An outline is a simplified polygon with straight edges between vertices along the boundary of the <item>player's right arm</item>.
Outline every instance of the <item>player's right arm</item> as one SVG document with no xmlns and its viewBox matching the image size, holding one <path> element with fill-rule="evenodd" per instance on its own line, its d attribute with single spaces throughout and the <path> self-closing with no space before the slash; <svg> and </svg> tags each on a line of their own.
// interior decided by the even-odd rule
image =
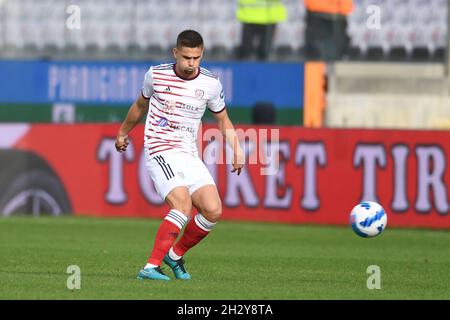
<svg viewBox="0 0 450 320">
<path fill-rule="evenodd" d="M 130 108 L 125 119 L 122 123 L 117 135 L 115 145 L 117 151 L 121 152 L 125 151 L 129 143 L 128 139 L 128 135 L 131 130 L 138 124 L 147 113 L 149 108 L 149 100 L 153 93 L 153 87 L 152 66 L 145 75 L 141 94 L 137 98 Z"/>
<path fill-rule="evenodd" d="M 116 139 L 115 146 L 117 151 L 121 152 L 125 151 L 129 143 L 128 139 L 128 135 L 131 130 L 141 121 L 143 117 L 147 114 L 149 106 L 149 99 L 140 94 L 130 108 L 125 119 L 122 123 L 118 132 Z"/>
</svg>

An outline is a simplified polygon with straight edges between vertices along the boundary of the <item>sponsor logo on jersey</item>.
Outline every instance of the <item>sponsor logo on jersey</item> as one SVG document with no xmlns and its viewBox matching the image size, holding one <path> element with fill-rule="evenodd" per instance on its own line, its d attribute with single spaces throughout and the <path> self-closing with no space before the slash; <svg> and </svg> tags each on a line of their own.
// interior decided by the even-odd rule
<svg viewBox="0 0 450 320">
<path fill-rule="evenodd" d="M 175 101 L 167 100 L 164 103 L 164 108 L 166 113 L 171 114 L 175 113 L 174 112 L 175 106 L 176 108 L 176 103 Z"/>
<path fill-rule="evenodd" d="M 159 119 L 157 123 L 158 126 L 162 127 L 166 127 L 168 124 L 168 120 L 165 118 L 163 117 Z"/>
<path fill-rule="evenodd" d="M 164 90 L 164 92 L 171 92 L 171 91 L 170 87 L 166 87 Z"/>
<path fill-rule="evenodd" d="M 198 106 L 194 106 L 186 104 L 180 104 L 179 108 L 184 110 L 197 111 L 199 110 L 199 107 Z"/>
<path fill-rule="evenodd" d="M 169 126 L 175 130 L 178 130 L 182 132 L 188 132 L 194 134 L 194 128 L 187 126 L 177 124 Z"/>
</svg>

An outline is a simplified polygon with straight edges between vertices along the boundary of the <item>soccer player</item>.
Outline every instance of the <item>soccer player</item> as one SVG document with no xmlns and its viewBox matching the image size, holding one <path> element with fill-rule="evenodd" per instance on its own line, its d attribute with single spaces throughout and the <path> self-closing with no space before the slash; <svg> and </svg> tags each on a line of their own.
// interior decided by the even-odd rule
<svg viewBox="0 0 450 320">
<path fill-rule="evenodd" d="M 222 213 L 221 202 L 214 180 L 199 156 L 196 143 L 198 129 L 203 115 L 207 107 L 212 112 L 224 137 L 233 150 L 232 172 L 240 173 L 244 164 L 244 157 L 232 123 L 227 114 L 221 82 L 215 75 L 200 66 L 204 48 L 202 36 L 194 30 L 185 30 L 178 35 L 176 45 L 173 51 L 175 63 L 163 64 L 151 67 L 145 75 L 142 92 L 131 106 L 125 119 L 122 123 L 118 132 L 115 144 L 117 151 L 122 152 L 127 149 L 129 132 L 147 115 L 144 134 L 145 164 L 159 194 L 169 206 L 170 210 L 159 227 L 155 239 L 153 248 L 146 264 L 137 275 L 137 279 L 170 280 L 162 271 L 160 267 L 163 260 L 172 270 L 176 278 L 186 280 L 192 278 L 184 266 L 183 255 L 207 236 L 219 219 Z M 189 220 L 193 206 L 199 212 Z M 184 233 L 176 243 L 180 230 L 185 226 Z"/>
</svg>

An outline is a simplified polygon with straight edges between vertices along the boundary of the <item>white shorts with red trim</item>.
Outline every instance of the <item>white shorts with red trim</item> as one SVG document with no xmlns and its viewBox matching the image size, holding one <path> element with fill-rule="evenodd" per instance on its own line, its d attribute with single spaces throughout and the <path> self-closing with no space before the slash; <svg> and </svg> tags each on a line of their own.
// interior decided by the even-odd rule
<svg viewBox="0 0 450 320">
<path fill-rule="evenodd" d="M 145 165 L 154 183 L 156 190 L 163 200 L 173 188 L 180 186 L 186 186 L 188 189 L 191 195 L 202 186 L 209 185 L 215 185 L 215 182 L 207 168 L 200 158 L 184 152 L 162 152 L 151 156 L 145 151 Z"/>
</svg>

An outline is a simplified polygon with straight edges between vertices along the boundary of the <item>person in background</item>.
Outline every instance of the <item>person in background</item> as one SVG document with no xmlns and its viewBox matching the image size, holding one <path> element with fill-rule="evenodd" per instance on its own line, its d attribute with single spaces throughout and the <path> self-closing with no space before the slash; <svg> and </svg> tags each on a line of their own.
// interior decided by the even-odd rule
<svg viewBox="0 0 450 320">
<path fill-rule="evenodd" d="M 277 23 L 284 21 L 287 17 L 286 8 L 280 0 L 238 0 L 236 15 L 237 19 L 242 23 L 242 29 L 241 44 L 238 53 L 238 59 L 250 59 L 255 52 L 258 60 L 267 60 L 271 51 L 273 39 Z"/>
<path fill-rule="evenodd" d="M 350 40 L 346 32 L 347 26 L 347 17 L 353 10 L 353 4 L 352 0 L 303 0 L 306 10 L 305 50 L 306 60 L 315 60 L 330 61 L 341 60 L 345 55 L 348 49 Z"/>
</svg>

